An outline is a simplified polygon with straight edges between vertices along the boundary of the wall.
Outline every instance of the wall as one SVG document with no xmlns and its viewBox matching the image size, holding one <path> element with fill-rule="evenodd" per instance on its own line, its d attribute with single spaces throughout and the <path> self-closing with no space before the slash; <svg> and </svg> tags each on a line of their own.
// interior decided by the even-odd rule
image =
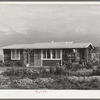
<svg viewBox="0 0 100 100">
<path fill-rule="evenodd" d="M 42 60 L 43 67 L 44 66 L 55 66 L 57 63 L 61 64 L 61 60 Z"/>
<path fill-rule="evenodd" d="M 23 50 L 21 48 L 20 53 L 20 60 L 11 60 L 11 49 L 6 49 L 2 52 L 4 52 L 4 63 L 10 63 L 8 62 L 12 63 L 13 62 L 23 66 L 24 65 L 23 54 Z"/>
<path fill-rule="evenodd" d="M 78 48 L 80 49 L 75 49 L 75 53 L 73 52 L 73 49 L 63 49 L 63 54 L 62 52 L 63 56 L 63 60 L 67 61 L 68 60 L 70 59 L 72 62 L 74 61 L 87 60 L 87 54 L 85 53 L 89 52 L 85 50 L 87 49 L 81 48 L 83 49 Z M 68 54 L 71 53 L 74 55 L 75 54 L 75 57 L 74 56 L 67 58 L 67 54 Z"/>
<path fill-rule="evenodd" d="M 73 49 L 63 49 L 62 52 L 62 58 L 64 61 L 68 61 L 69 60 L 73 62 L 74 60 L 75 62 L 75 54 L 73 53 Z M 69 55 L 73 55 L 71 57 L 67 56 Z"/>
</svg>

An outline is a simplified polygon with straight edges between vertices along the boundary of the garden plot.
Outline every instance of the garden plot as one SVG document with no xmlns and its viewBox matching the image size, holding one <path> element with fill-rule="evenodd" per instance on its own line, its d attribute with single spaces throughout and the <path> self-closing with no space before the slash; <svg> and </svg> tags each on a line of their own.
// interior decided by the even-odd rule
<svg viewBox="0 0 100 100">
<path fill-rule="evenodd" d="M 83 89 L 81 90 L 85 89 L 92 90 L 100 89 L 100 70 L 99 68 L 95 69 L 95 70 L 91 68 L 92 69 L 87 69 L 85 68 L 76 70 L 65 69 L 67 68 L 56 66 L 58 67 L 42 68 L 9 68 L 1 73 L 0 76 L 0 88 L 3 89 Z"/>
</svg>

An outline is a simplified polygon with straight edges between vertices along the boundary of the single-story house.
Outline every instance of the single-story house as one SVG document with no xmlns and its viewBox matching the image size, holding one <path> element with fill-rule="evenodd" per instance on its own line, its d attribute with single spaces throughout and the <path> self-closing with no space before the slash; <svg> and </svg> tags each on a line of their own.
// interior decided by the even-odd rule
<svg viewBox="0 0 100 100">
<path fill-rule="evenodd" d="M 3 47 L 4 58 L 4 62 L 12 61 L 16 63 L 18 63 L 24 65 L 29 64 L 31 66 L 51 66 L 58 63 L 62 65 L 63 59 L 64 61 L 68 61 L 68 60 L 72 62 L 77 61 L 84 60 L 88 62 L 91 58 L 92 49 L 94 48 L 92 44 L 90 43 L 81 43 L 65 42 L 55 42 L 51 41 L 53 42 L 43 43 L 26 44 L 16 44 Z"/>
</svg>

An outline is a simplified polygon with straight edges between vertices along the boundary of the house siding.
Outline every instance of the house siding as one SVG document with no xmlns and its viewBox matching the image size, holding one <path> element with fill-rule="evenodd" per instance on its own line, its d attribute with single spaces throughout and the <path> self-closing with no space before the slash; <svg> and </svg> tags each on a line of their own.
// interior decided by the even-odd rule
<svg viewBox="0 0 100 100">
<path fill-rule="evenodd" d="M 42 60 L 43 67 L 44 66 L 55 66 L 57 63 L 61 64 L 61 60 Z"/>
<path fill-rule="evenodd" d="M 23 51 L 24 50 L 20 49 L 20 60 L 11 60 L 11 49 L 4 49 L 4 61 L 5 65 L 8 63 L 12 63 L 12 62 L 16 64 L 16 65 L 20 65 L 23 66 L 24 64 Z"/>
</svg>

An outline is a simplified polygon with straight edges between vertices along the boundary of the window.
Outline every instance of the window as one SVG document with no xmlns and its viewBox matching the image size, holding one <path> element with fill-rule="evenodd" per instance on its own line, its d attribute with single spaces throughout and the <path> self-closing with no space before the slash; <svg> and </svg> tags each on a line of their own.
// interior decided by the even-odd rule
<svg viewBox="0 0 100 100">
<path fill-rule="evenodd" d="M 56 58 L 56 50 L 52 50 L 52 57 L 53 59 Z"/>
<path fill-rule="evenodd" d="M 50 50 L 47 50 L 47 58 L 50 59 Z"/>
<path fill-rule="evenodd" d="M 43 50 L 43 58 L 47 59 L 46 58 L 46 50 Z"/>
<path fill-rule="evenodd" d="M 52 50 L 52 58 L 55 59 L 59 59 L 60 57 L 60 50 Z"/>
<path fill-rule="evenodd" d="M 57 52 L 57 54 L 56 58 L 60 58 L 60 50 L 55 51 Z"/>
<path fill-rule="evenodd" d="M 50 59 L 50 50 L 43 50 L 43 58 L 46 59 Z"/>
<path fill-rule="evenodd" d="M 60 59 L 60 50 L 54 50 L 56 49 L 51 50 L 47 49 L 49 50 L 43 50 L 43 59 Z"/>
<path fill-rule="evenodd" d="M 20 50 L 11 50 L 11 60 L 20 60 Z"/>
</svg>

